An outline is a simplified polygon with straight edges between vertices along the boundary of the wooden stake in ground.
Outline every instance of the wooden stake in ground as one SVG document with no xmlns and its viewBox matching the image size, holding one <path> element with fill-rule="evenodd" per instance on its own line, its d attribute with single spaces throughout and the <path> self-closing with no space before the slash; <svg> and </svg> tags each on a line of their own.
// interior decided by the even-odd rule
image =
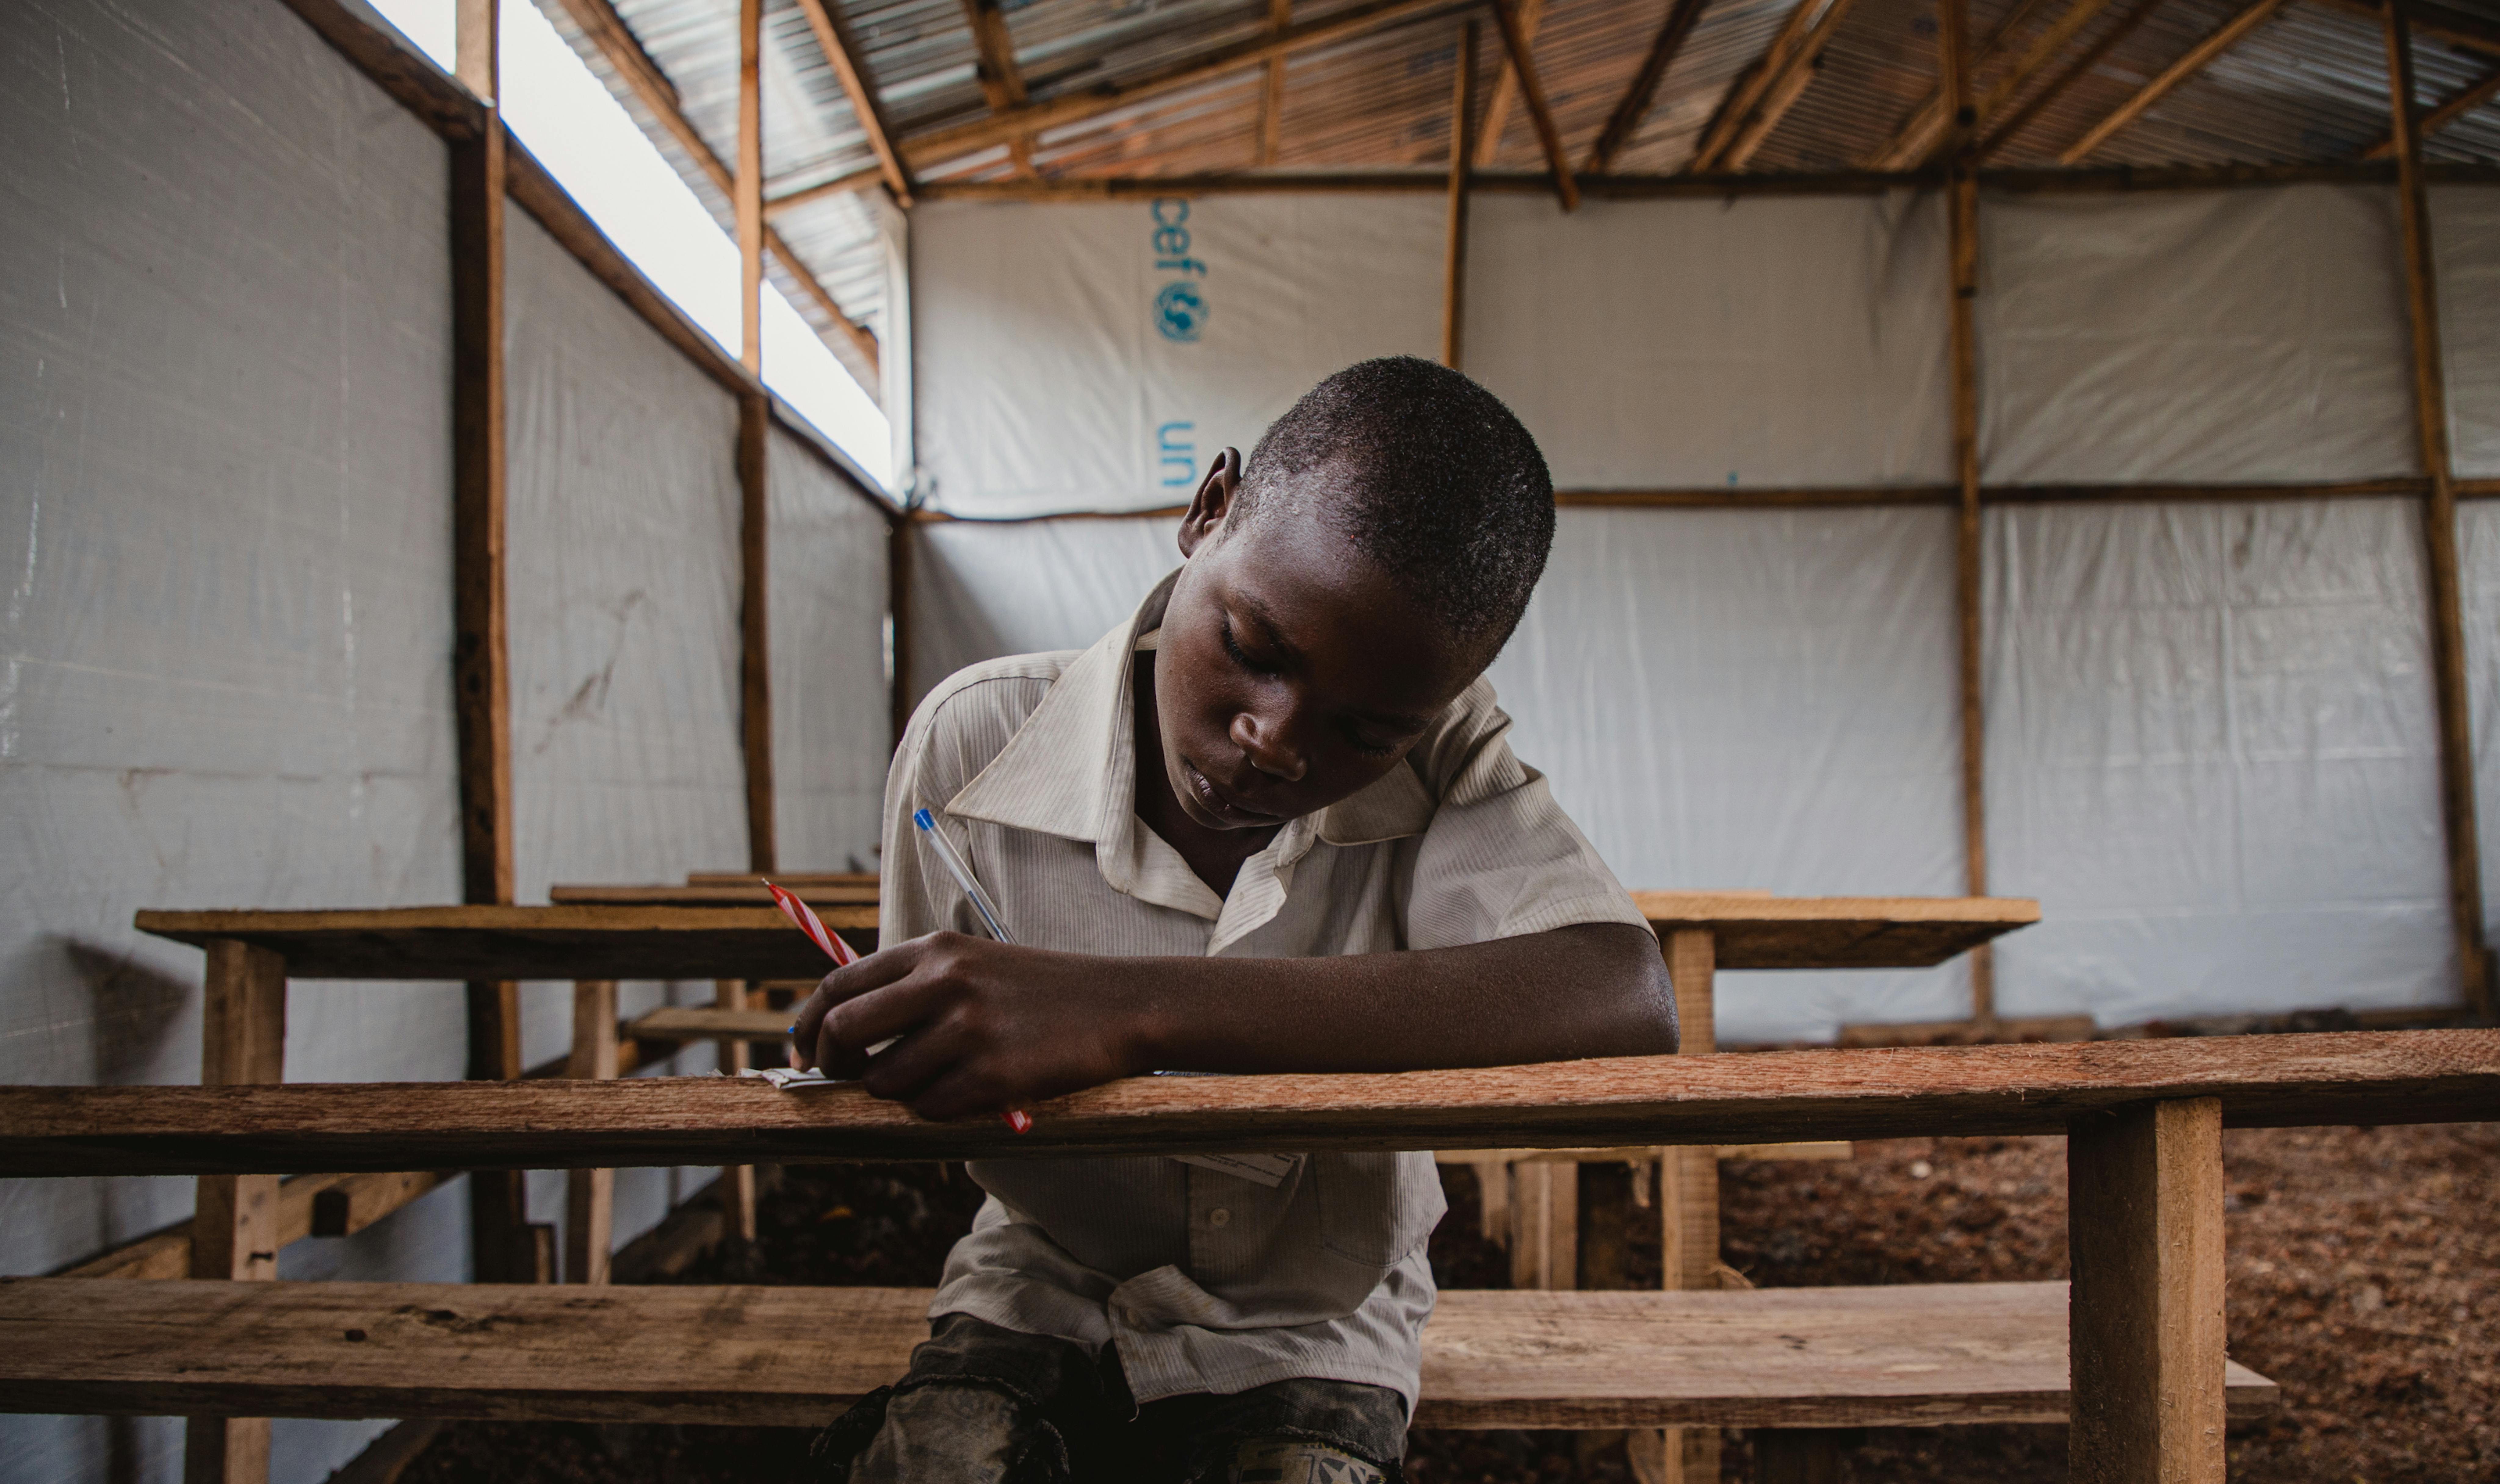
<svg viewBox="0 0 2500 1484">
<path fill-rule="evenodd" d="M 2392 138 L 2398 168 L 2398 200 L 2408 303 L 2419 458 L 2431 484 L 2423 508 L 2433 680 L 2439 725 L 2443 822 L 2448 854 L 2451 921 L 2463 997 L 2479 1016 L 2493 1015 L 2492 964 L 2482 934 L 2482 896 L 2470 706 L 2462 630 L 2454 481 L 2447 430 L 2447 404 L 2428 214 L 2420 177 L 2419 135 L 2409 22 L 2402 0 L 2385 0 L 2384 24 L 2390 81 Z"/>
<path fill-rule="evenodd" d="M 613 1244 L 613 1169 L 580 1169 L 568 1172 L 568 1214 L 563 1280 L 571 1284 L 603 1285 L 609 1280 Z M 581 1080 L 611 1080 L 619 1075 L 617 987 L 615 981 L 587 981 L 575 984 L 573 1042 L 566 1075 Z"/>
<path fill-rule="evenodd" d="M 1954 454 L 1958 491 L 1957 537 L 1957 599 L 1963 819 L 1967 891 L 1985 896 L 1987 881 L 1980 464 L 1975 316 L 1979 256 L 1977 182 L 1967 152 L 1973 111 L 1967 35 L 1967 0 L 1942 0 L 1939 53 L 1942 95 L 1949 109 L 1946 145 L 1953 163 L 1949 187 L 1950 356 Z M 1984 944 L 1971 955 L 1972 1021 L 1981 1028 L 1995 1022 L 1991 952 Z"/>
</svg>

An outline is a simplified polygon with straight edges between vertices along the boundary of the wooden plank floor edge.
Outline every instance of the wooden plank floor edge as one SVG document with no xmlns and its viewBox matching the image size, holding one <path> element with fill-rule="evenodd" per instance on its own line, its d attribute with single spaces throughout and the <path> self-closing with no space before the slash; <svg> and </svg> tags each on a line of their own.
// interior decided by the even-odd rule
<svg viewBox="0 0 2500 1484">
<path fill-rule="evenodd" d="M 1274 1149 L 1593 1147 L 2061 1132 L 2075 1115 L 2159 1099 L 2217 1097 L 2231 1125 L 2267 1126 L 2482 1120 L 2500 1108 L 2500 1030 L 2422 1030 L 2014 1046 L 1812 1050 L 1701 1057 L 1609 1058 L 1530 1066 L 1373 1075 L 1134 1079 L 1033 1105 L 1034 1128 L 1019 1136 L 989 1117 L 933 1124 L 849 1084 L 789 1094 L 757 1080 L 692 1078 L 586 1082 L 292 1084 L 212 1087 L 0 1087 L 0 1176 L 152 1175 L 428 1168 L 561 1168 L 946 1159 Z"/>
<path fill-rule="evenodd" d="M 354 1283 L 237 1284 L 0 1278 L 0 1411 L 139 1415 L 237 1411 L 284 1416 L 472 1418 L 820 1425 L 867 1386 L 902 1369 L 924 1325 L 929 1290 Z M 2064 1283 L 2046 1282 L 1702 1293 L 1447 1293 L 1426 1333 L 1420 1427 L 1852 1426 L 2063 1420 Z M 2257 1415 L 2279 1403 L 2274 1382 L 2235 1365 L 2226 1383 L 2233 1416 Z M 1767 1365 L 1738 1359 L 1698 1371 L 1672 1357 L 1701 1349 L 1738 1357 L 1767 1347 L 1780 1353 Z M 646 1337 L 677 1359 L 651 1363 L 609 1349 L 619 1333 Z M 1901 1327 L 1912 1312 L 1928 1321 L 1913 1335 Z"/>
</svg>

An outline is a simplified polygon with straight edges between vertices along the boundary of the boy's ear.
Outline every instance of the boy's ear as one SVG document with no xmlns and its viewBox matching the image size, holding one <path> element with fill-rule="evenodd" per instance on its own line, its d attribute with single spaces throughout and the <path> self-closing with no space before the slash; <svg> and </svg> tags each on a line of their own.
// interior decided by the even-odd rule
<svg viewBox="0 0 2500 1484">
<path fill-rule="evenodd" d="M 1178 546 L 1185 559 L 1216 532 L 1232 510 L 1242 479 L 1242 459 L 1236 448 L 1225 447 L 1212 464 L 1197 491 L 1178 532 Z"/>
</svg>

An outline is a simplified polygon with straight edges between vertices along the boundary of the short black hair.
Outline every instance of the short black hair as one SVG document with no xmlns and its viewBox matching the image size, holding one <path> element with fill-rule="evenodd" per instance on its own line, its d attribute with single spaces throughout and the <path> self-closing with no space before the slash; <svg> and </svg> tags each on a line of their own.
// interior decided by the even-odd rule
<svg viewBox="0 0 2500 1484">
<path fill-rule="evenodd" d="M 1545 566 L 1557 526 L 1553 490 L 1545 460 L 1528 430 L 1497 398 L 1459 371 L 1412 356 L 1364 361 L 1325 378 L 1266 431 L 1248 461 L 1234 511 L 1246 527 L 1263 503 L 1316 516 L 1382 566 L 1462 641 L 1480 646 L 1488 661 L 1512 633 Z"/>
</svg>

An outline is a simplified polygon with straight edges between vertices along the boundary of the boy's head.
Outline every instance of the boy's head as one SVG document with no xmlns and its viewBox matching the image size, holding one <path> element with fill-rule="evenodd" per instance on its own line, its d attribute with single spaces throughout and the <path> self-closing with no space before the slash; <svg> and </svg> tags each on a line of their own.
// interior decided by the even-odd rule
<svg viewBox="0 0 2500 1484">
<path fill-rule="evenodd" d="M 1496 655 L 1518 623 L 1546 561 L 1556 524 L 1550 475 L 1531 436 L 1500 401 L 1453 370 L 1406 357 L 1365 362 L 1325 379 L 1266 432 L 1246 468 L 1229 448 L 1201 485 L 1179 535 L 1188 563 L 1167 612 L 1156 668 L 1156 709 L 1170 784 L 1195 822 L 1215 828 L 1259 828 L 1329 806 L 1385 774 Z"/>
</svg>

